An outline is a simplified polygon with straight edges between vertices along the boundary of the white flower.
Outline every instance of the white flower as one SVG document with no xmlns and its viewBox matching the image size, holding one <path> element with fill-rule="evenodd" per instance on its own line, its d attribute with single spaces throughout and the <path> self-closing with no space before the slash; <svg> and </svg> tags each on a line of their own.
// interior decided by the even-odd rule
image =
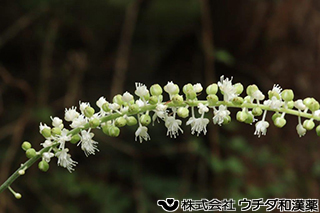
<svg viewBox="0 0 320 213">
<path fill-rule="evenodd" d="M 55 137 L 54 138 L 59 144 L 60 142 L 59 149 L 64 149 L 65 145 L 65 144 L 66 141 L 70 141 L 72 137 L 72 136 L 67 134 L 70 132 L 66 129 L 62 129 L 61 134 L 62 135 L 58 135 Z"/>
<path fill-rule="evenodd" d="M 80 114 L 76 111 L 76 107 L 74 107 L 67 109 L 66 107 L 65 112 L 65 117 L 64 117 L 66 121 L 72 121 L 77 118 L 78 118 Z"/>
<path fill-rule="evenodd" d="M 42 133 L 42 132 L 45 128 L 52 129 L 50 127 L 45 124 L 40 123 L 39 128 L 39 132 Z"/>
<path fill-rule="evenodd" d="M 102 109 L 102 105 L 108 102 L 106 100 L 102 95 L 96 102 L 96 105 L 101 109 Z"/>
<path fill-rule="evenodd" d="M 193 85 L 194 92 L 198 93 L 202 91 L 203 89 L 202 85 L 199 83 Z"/>
<path fill-rule="evenodd" d="M 146 103 L 140 99 L 136 100 L 136 103 L 139 107 L 140 108 L 146 105 Z"/>
<path fill-rule="evenodd" d="M 79 128 L 84 127 L 84 126 L 87 122 L 87 121 L 84 115 L 81 115 L 76 118 L 74 119 L 73 120 L 70 126 L 72 128 Z"/>
<path fill-rule="evenodd" d="M 300 137 L 304 136 L 306 134 L 306 130 L 300 122 L 296 127 L 297 132 L 299 136 Z"/>
<path fill-rule="evenodd" d="M 81 139 L 79 143 L 77 144 L 80 145 L 81 143 L 81 148 L 84 152 L 86 156 L 90 155 L 91 154 L 95 155 L 95 151 L 99 151 L 96 145 L 99 143 L 93 140 L 92 139 L 94 135 L 94 134 L 89 131 L 82 130 L 81 133 L 80 137 Z"/>
<path fill-rule="evenodd" d="M 148 131 L 148 128 L 144 126 L 141 125 L 141 123 L 135 133 L 135 139 L 136 141 L 138 137 L 141 144 L 143 140 L 147 141 L 150 140 L 150 137 L 147 131 Z"/>
<path fill-rule="evenodd" d="M 40 144 L 44 147 L 44 148 L 52 146 L 52 144 L 53 144 L 51 140 L 48 139 L 44 141 L 45 142 Z"/>
<path fill-rule="evenodd" d="M 224 79 L 224 76 L 221 76 L 220 78 L 220 82 L 219 80 L 218 85 L 223 94 L 224 98 L 224 101 L 229 102 L 233 100 L 234 98 L 238 96 L 238 94 L 236 94 L 236 89 L 232 84 L 232 78 L 229 80 L 228 78 Z"/>
<path fill-rule="evenodd" d="M 72 160 L 71 157 L 70 153 L 69 155 L 68 152 L 69 151 L 66 147 L 66 149 L 61 149 L 63 150 L 59 151 L 55 154 L 58 159 L 58 160 L 57 164 L 62 167 L 67 168 L 70 173 L 75 170 L 74 169 L 73 167 L 77 164 L 77 162 Z"/>
<path fill-rule="evenodd" d="M 266 135 L 267 129 L 269 127 L 269 123 L 266 121 L 262 120 L 260 121 L 259 121 L 255 124 L 256 130 L 255 129 L 254 135 L 258 135 L 259 138 L 262 135 Z"/>
<path fill-rule="evenodd" d="M 301 99 L 299 99 L 295 101 L 294 104 L 295 107 L 300 110 L 305 110 L 306 108 L 306 107 Z"/>
<path fill-rule="evenodd" d="M 164 86 L 164 89 L 169 95 L 176 94 L 179 89 L 177 85 L 176 85 L 171 81 L 167 83 L 168 84 Z"/>
<path fill-rule="evenodd" d="M 280 85 L 278 84 L 274 84 L 272 90 L 274 92 L 278 93 L 281 98 L 281 93 L 282 89 Z"/>
<path fill-rule="evenodd" d="M 109 108 L 112 110 L 116 110 L 120 109 L 120 105 L 117 103 L 111 103 L 113 104 L 109 104 Z"/>
<path fill-rule="evenodd" d="M 219 108 L 219 110 L 216 110 L 214 107 L 214 115 L 213 120 L 214 124 L 217 124 L 221 126 L 223 124 L 225 117 L 226 119 L 228 115 L 229 117 L 230 112 L 231 111 L 227 110 L 227 107 L 223 105 L 220 105 Z"/>
<path fill-rule="evenodd" d="M 56 117 L 52 118 L 52 116 L 50 117 L 52 121 L 52 126 L 56 127 L 57 128 L 62 129 L 63 127 L 63 122 L 60 118 Z"/>
<path fill-rule="evenodd" d="M 201 103 L 199 103 L 198 106 L 198 110 L 199 114 L 203 114 L 209 111 L 209 108 Z"/>
<path fill-rule="evenodd" d="M 133 96 L 128 92 L 125 92 L 122 97 L 122 100 L 125 102 L 129 102 L 133 100 Z"/>
<path fill-rule="evenodd" d="M 274 95 L 271 99 L 267 100 L 264 101 L 264 105 L 268 106 L 272 109 L 276 109 L 279 110 L 284 103 L 283 101 L 278 99 L 277 99 Z"/>
<path fill-rule="evenodd" d="M 198 118 L 190 117 L 186 124 L 187 125 L 191 125 L 191 132 L 193 135 L 196 131 L 197 132 L 197 136 L 199 136 L 199 135 L 203 130 L 204 135 L 205 135 L 207 131 L 206 128 L 207 124 L 209 123 L 209 119 L 205 118 L 203 118 L 203 116 L 200 118 Z"/>
<path fill-rule="evenodd" d="M 172 116 L 169 116 L 165 118 L 165 125 L 167 128 L 167 135 L 170 135 L 171 139 L 172 137 L 176 138 L 176 135 L 179 135 L 179 129 L 183 134 L 183 130 L 180 127 L 180 126 L 182 122 L 182 121 L 178 119 L 174 119 L 176 118 Z"/>
<path fill-rule="evenodd" d="M 136 88 L 135 93 L 135 94 L 141 98 L 143 98 L 143 97 L 148 95 L 149 93 L 148 89 L 147 88 L 144 84 L 140 83 L 135 83 Z"/>
<path fill-rule="evenodd" d="M 49 152 L 44 152 L 42 155 L 42 160 L 43 160 L 49 163 L 51 159 L 54 155 L 53 153 Z"/>
<path fill-rule="evenodd" d="M 257 100 L 263 100 L 265 97 L 263 93 L 259 90 L 257 90 L 252 93 L 252 97 Z"/>
<path fill-rule="evenodd" d="M 79 101 L 80 109 L 81 113 L 84 114 L 86 108 L 89 107 L 90 107 L 90 103 L 88 102 L 83 102 Z"/>
<path fill-rule="evenodd" d="M 164 119 L 166 117 L 167 113 L 166 108 L 167 110 L 167 105 L 161 104 L 163 103 L 158 103 L 156 107 L 156 110 L 154 110 L 156 117 L 158 117 L 162 119 Z M 155 118 L 154 119 L 155 121 Z"/>
</svg>

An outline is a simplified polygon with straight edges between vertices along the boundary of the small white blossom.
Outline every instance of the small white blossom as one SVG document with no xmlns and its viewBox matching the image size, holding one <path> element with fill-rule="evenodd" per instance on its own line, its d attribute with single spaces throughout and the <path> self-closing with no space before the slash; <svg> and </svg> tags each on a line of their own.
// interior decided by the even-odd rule
<svg viewBox="0 0 320 213">
<path fill-rule="evenodd" d="M 120 105 L 117 103 L 111 103 L 113 104 L 109 104 L 109 108 L 112 110 L 116 110 L 120 109 Z"/>
<path fill-rule="evenodd" d="M 168 94 L 173 95 L 171 94 L 176 94 L 178 89 L 177 86 L 178 85 L 176 85 L 171 81 L 169 82 L 164 86 L 164 89 Z"/>
<path fill-rule="evenodd" d="M 76 111 L 76 107 L 74 107 L 67 109 L 66 107 L 65 112 L 65 117 L 64 117 L 66 121 L 72 121 L 77 118 L 78 118 L 80 114 Z"/>
<path fill-rule="evenodd" d="M 67 169 L 70 173 L 75 170 L 74 169 L 73 167 L 76 166 L 77 162 L 72 160 L 70 154 L 68 154 L 69 149 L 65 148 L 67 149 L 61 149 L 63 150 L 59 151 L 55 154 L 58 159 L 58 160 L 57 164 L 62 167 L 67 168 Z"/>
<path fill-rule="evenodd" d="M 96 105 L 101 109 L 102 109 L 103 104 L 107 103 L 106 99 L 102 96 L 103 97 L 101 97 L 96 101 Z"/>
<path fill-rule="evenodd" d="M 199 103 L 198 106 L 198 112 L 201 114 L 203 114 L 209 111 L 209 108 L 201 103 Z"/>
<path fill-rule="evenodd" d="M 259 90 L 257 90 L 252 93 L 252 98 L 256 99 L 257 100 L 263 100 L 265 97 L 263 93 Z"/>
<path fill-rule="evenodd" d="M 197 93 L 201 92 L 203 89 L 202 85 L 199 83 L 195 84 L 193 86 L 194 91 Z"/>
<path fill-rule="evenodd" d="M 279 110 L 284 103 L 283 101 L 278 99 L 277 99 L 274 95 L 271 99 L 267 100 L 264 101 L 264 105 L 268 106 L 272 109 L 275 109 Z"/>
<path fill-rule="evenodd" d="M 193 135 L 196 131 L 197 135 L 198 137 L 203 130 L 204 136 L 207 132 L 206 127 L 209 122 L 209 119 L 205 118 L 203 118 L 203 116 L 200 118 L 198 118 L 190 117 L 186 124 L 187 125 L 191 125 L 191 132 Z"/>
<path fill-rule="evenodd" d="M 168 106 L 161 103 L 158 103 L 156 107 L 156 110 L 154 110 L 156 117 L 153 119 L 154 121 L 157 116 L 158 117 L 162 119 L 166 119 L 165 118 L 167 114 L 167 110 L 166 112 L 167 107 Z"/>
<path fill-rule="evenodd" d="M 148 89 L 147 88 L 144 84 L 140 83 L 135 83 L 136 88 L 135 93 L 135 94 L 141 98 L 143 98 L 143 97 L 148 95 L 149 93 Z"/>
<path fill-rule="evenodd" d="M 305 110 L 306 108 L 306 107 L 301 99 L 299 99 L 295 101 L 294 104 L 295 107 L 300 110 Z"/>
<path fill-rule="evenodd" d="M 313 116 L 318 117 L 320 117 L 320 110 L 317 110 L 313 112 Z"/>
<path fill-rule="evenodd" d="M 80 106 L 80 110 L 83 115 L 84 113 L 86 108 L 89 107 L 90 107 L 90 103 L 86 102 L 81 102 L 80 100 L 79 104 Z"/>
<path fill-rule="evenodd" d="M 52 118 L 52 116 L 50 117 L 52 121 L 52 126 L 56 127 L 57 128 L 62 129 L 63 127 L 63 122 L 60 118 L 56 117 Z"/>
<path fill-rule="evenodd" d="M 224 101 L 229 102 L 233 100 L 234 98 L 238 96 L 238 94 L 236 94 L 236 89 L 232 83 L 232 78 L 229 80 L 228 78 L 224 79 L 224 76 L 221 76 L 220 78 L 220 82 L 219 80 L 218 85 L 223 94 L 224 98 Z"/>
<path fill-rule="evenodd" d="M 42 155 L 42 160 L 43 160 L 49 163 L 51 159 L 54 155 L 53 153 L 49 152 L 44 152 Z"/>
<path fill-rule="evenodd" d="M 122 97 L 122 100 L 125 102 L 129 102 L 133 100 L 133 96 L 128 92 L 125 92 Z"/>
<path fill-rule="evenodd" d="M 84 126 L 87 122 L 87 121 L 84 115 L 81 114 L 81 115 L 74 119 L 73 120 L 70 126 L 72 128 L 80 128 L 84 127 Z"/>
<path fill-rule="evenodd" d="M 300 137 L 304 136 L 306 134 L 306 130 L 300 122 L 296 127 L 296 130 L 299 136 Z"/>
<path fill-rule="evenodd" d="M 170 135 L 171 139 L 173 136 L 175 139 L 178 134 L 179 136 L 179 129 L 183 134 L 183 130 L 180 127 L 180 126 L 182 122 L 181 120 L 177 119 L 176 120 L 174 116 L 169 116 L 165 118 L 165 125 L 167 128 L 167 135 Z"/>
<path fill-rule="evenodd" d="M 59 149 L 64 149 L 65 145 L 66 140 L 67 141 L 70 141 L 72 137 L 72 136 L 67 134 L 70 132 L 66 129 L 62 129 L 61 134 L 62 135 L 58 135 L 53 138 L 56 140 L 59 144 L 60 142 Z"/>
<path fill-rule="evenodd" d="M 80 137 L 81 139 L 79 143 L 77 144 L 80 145 L 81 143 L 81 148 L 84 152 L 86 156 L 90 155 L 91 154 L 95 155 L 95 151 L 99 151 L 97 147 L 98 142 L 97 142 L 93 140 L 92 139 L 94 135 L 94 134 L 89 131 L 83 130 L 82 129 Z"/>
<path fill-rule="evenodd" d="M 230 112 L 231 111 L 227 110 L 227 107 L 223 105 L 220 105 L 219 108 L 219 110 L 216 110 L 214 107 L 214 115 L 213 120 L 214 124 L 217 124 L 221 126 L 223 124 L 225 117 L 226 119 L 228 115 L 229 117 Z"/>
<path fill-rule="evenodd" d="M 45 142 L 40 144 L 44 147 L 44 148 L 52 146 L 53 144 L 51 140 L 48 139 L 44 141 Z"/>
<path fill-rule="evenodd" d="M 139 99 L 135 101 L 137 102 L 136 103 L 140 108 L 146 105 L 146 103 L 140 99 Z"/>
<path fill-rule="evenodd" d="M 150 140 L 150 137 L 147 131 L 148 131 L 148 128 L 144 126 L 141 125 L 141 123 L 135 133 L 135 139 L 136 141 L 138 137 L 141 144 L 143 140 L 147 141 Z"/>
<path fill-rule="evenodd" d="M 280 85 L 278 84 L 274 84 L 272 90 L 274 92 L 278 93 L 281 98 L 281 93 L 282 89 Z"/>
<path fill-rule="evenodd" d="M 269 123 L 266 121 L 262 120 L 260 121 L 259 121 L 255 124 L 256 130 L 255 129 L 254 135 L 258 135 L 259 138 L 262 135 L 266 135 L 267 129 L 269 127 Z"/>
</svg>

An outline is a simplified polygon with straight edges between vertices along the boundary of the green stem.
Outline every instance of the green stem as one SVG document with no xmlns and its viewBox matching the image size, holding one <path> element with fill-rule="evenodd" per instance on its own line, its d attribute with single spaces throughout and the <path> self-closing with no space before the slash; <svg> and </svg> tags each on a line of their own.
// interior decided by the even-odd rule
<svg viewBox="0 0 320 213">
<path fill-rule="evenodd" d="M 228 107 L 238 108 L 242 108 L 244 107 L 252 109 L 252 108 L 259 107 L 264 110 L 278 112 L 285 112 L 285 113 L 310 119 L 311 117 L 315 120 L 320 121 L 320 117 L 314 117 L 312 114 L 304 112 L 300 112 L 297 110 L 283 108 L 277 109 L 272 109 L 268 106 L 248 103 L 240 105 L 236 105 L 230 102 L 218 101 L 214 106 L 224 105 Z M 17 178 L 21 176 L 18 172 L 22 169 L 26 170 L 38 160 L 41 158 L 43 153 L 48 151 L 51 147 L 57 145 L 56 143 L 50 147 L 47 147 L 40 150 L 36 156 L 32 158 L 27 161 L 8 178 L 0 187 L 0 193 L 9 187 Z M 201 101 L 195 100 L 197 101 L 186 101 L 183 103 L 178 105 L 171 102 L 167 103 L 169 102 L 163 103 L 168 105 L 168 107 L 192 106 L 196 106 L 200 103 L 204 104 L 204 105 L 209 103 L 206 101 Z M 129 115 L 130 113 L 127 112 L 122 114 L 118 113 L 115 113 L 101 118 L 100 120 L 102 123 L 111 120 L 115 119 L 125 114 Z M 82 130 L 91 128 L 88 122 L 83 128 L 76 128 L 69 132 L 71 136 L 77 134 Z M 157 105 L 150 105 L 142 107 L 138 113 L 143 113 L 150 110 L 154 110 Z"/>
</svg>

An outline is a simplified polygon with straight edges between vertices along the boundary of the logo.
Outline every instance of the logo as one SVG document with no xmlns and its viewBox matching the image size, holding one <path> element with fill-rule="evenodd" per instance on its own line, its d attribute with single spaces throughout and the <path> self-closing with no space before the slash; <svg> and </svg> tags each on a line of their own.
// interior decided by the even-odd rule
<svg viewBox="0 0 320 213">
<path fill-rule="evenodd" d="M 174 198 L 166 198 L 166 200 L 158 200 L 157 203 L 158 206 L 162 207 L 162 209 L 168 212 L 172 212 L 176 211 L 179 207 L 179 200 L 175 200 Z"/>
</svg>

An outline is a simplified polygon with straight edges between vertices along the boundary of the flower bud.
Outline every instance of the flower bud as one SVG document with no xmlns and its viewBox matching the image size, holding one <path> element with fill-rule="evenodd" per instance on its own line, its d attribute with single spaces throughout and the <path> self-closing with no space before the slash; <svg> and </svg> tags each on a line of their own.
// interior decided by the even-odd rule
<svg viewBox="0 0 320 213">
<path fill-rule="evenodd" d="M 126 125 L 127 122 L 125 118 L 121 117 L 118 117 L 115 121 L 115 125 L 118 127 L 122 127 Z"/>
<path fill-rule="evenodd" d="M 51 135 L 51 129 L 49 128 L 44 128 L 41 132 L 42 135 L 46 138 L 50 137 Z"/>
<path fill-rule="evenodd" d="M 209 95 L 215 95 L 217 93 L 218 89 L 218 85 L 215 83 L 214 83 L 210 85 L 206 88 L 206 93 Z"/>
<path fill-rule="evenodd" d="M 70 141 L 72 144 L 75 144 L 79 142 L 81 138 L 80 138 L 79 134 L 75 134 L 77 135 L 73 135 Z"/>
<path fill-rule="evenodd" d="M 243 85 L 241 83 L 237 83 L 233 85 L 236 90 L 236 94 L 240 95 L 243 91 L 244 89 Z"/>
<path fill-rule="evenodd" d="M 208 105 L 210 106 L 214 106 L 219 100 L 217 95 L 211 94 L 207 96 Z"/>
<path fill-rule="evenodd" d="M 232 103 L 235 105 L 238 105 L 239 106 L 243 104 L 244 100 L 242 97 L 236 97 L 232 99 Z"/>
<path fill-rule="evenodd" d="M 312 130 L 315 126 L 315 122 L 314 124 L 313 120 L 309 119 L 311 120 L 305 120 L 303 123 L 303 127 L 307 130 Z"/>
<path fill-rule="evenodd" d="M 56 127 L 52 128 L 51 131 L 52 135 L 56 136 L 57 135 L 61 135 L 61 129 Z"/>
<path fill-rule="evenodd" d="M 91 128 L 95 128 L 99 126 L 100 124 L 100 120 L 98 118 L 94 118 L 90 120 L 89 123 Z"/>
<path fill-rule="evenodd" d="M 309 97 L 308 97 L 303 100 L 303 104 L 307 106 L 310 105 L 311 101 L 312 103 L 312 99 Z"/>
<path fill-rule="evenodd" d="M 282 91 L 281 94 L 282 99 L 287 102 L 290 101 L 292 101 L 294 97 L 294 94 L 292 90 L 290 89 L 286 89 Z"/>
<path fill-rule="evenodd" d="M 130 114 L 134 114 L 138 113 L 140 109 L 138 105 L 136 104 L 132 104 L 131 106 L 130 104 L 128 111 Z"/>
<path fill-rule="evenodd" d="M 179 105 L 183 103 L 183 97 L 182 96 L 177 94 L 178 95 L 174 95 L 172 98 L 172 102 L 175 104 Z"/>
<path fill-rule="evenodd" d="M 150 89 L 151 95 L 156 96 L 157 96 L 161 95 L 163 91 L 160 85 L 159 84 L 155 84 L 151 86 Z"/>
<path fill-rule="evenodd" d="M 104 125 L 102 128 L 103 132 L 107 135 L 112 137 L 116 137 L 119 136 L 120 132 L 120 129 L 117 127 L 113 125 L 107 124 L 108 125 Z"/>
<path fill-rule="evenodd" d="M 274 121 L 274 125 L 277 127 L 281 128 L 286 124 L 286 120 L 285 119 L 281 117 L 277 117 Z"/>
<path fill-rule="evenodd" d="M 122 99 L 122 95 L 119 94 L 113 97 L 113 103 L 118 103 L 116 104 L 123 105 L 124 103 L 124 101 Z"/>
<path fill-rule="evenodd" d="M 173 95 L 177 94 L 179 93 L 179 89 L 178 85 L 177 85 L 172 82 L 168 82 L 166 86 L 164 86 L 164 89 L 168 94 Z"/>
<path fill-rule="evenodd" d="M 297 132 L 300 137 L 305 135 L 306 131 L 306 129 L 302 126 L 304 125 L 298 124 L 296 127 Z"/>
<path fill-rule="evenodd" d="M 25 151 L 31 148 L 32 147 L 30 143 L 31 142 L 26 141 L 24 142 L 23 142 L 21 146 L 24 151 Z"/>
<path fill-rule="evenodd" d="M 254 116 L 258 116 L 262 115 L 263 112 L 261 108 L 259 107 L 255 107 L 252 109 L 252 113 Z"/>
<path fill-rule="evenodd" d="M 254 92 L 257 92 L 255 91 L 259 90 L 257 86 L 254 84 L 253 85 L 249 85 L 246 90 L 247 95 L 252 96 Z"/>
<path fill-rule="evenodd" d="M 193 89 L 196 93 L 200 93 L 203 89 L 202 85 L 199 83 L 193 85 Z"/>
<path fill-rule="evenodd" d="M 158 103 L 158 96 L 154 96 L 154 95 L 150 97 L 149 102 L 149 103 L 153 105 Z"/>
<path fill-rule="evenodd" d="M 105 102 L 102 106 L 102 108 L 105 112 L 109 112 L 110 110 L 109 105 L 110 104 L 106 102 L 106 104 Z"/>
<path fill-rule="evenodd" d="M 36 149 L 31 148 L 27 150 L 26 153 L 27 158 L 32 158 L 36 156 L 37 154 L 35 150 Z"/>
<path fill-rule="evenodd" d="M 135 99 L 133 97 L 129 92 L 125 92 L 122 97 L 122 101 L 125 102 L 129 103 L 130 102 Z"/>
<path fill-rule="evenodd" d="M 49 167 L 49 164 L 45 161 L 43 160 L 39 162 L 38 167 L 41 171 L 45 172 L 48 171 Z"/>
<path fill-rule="evenodd" d="M 306 109 L 306 107 L 302 100 L 300 98 L 298 101 L 297 99 L 294 103 L 294 105 L 297 109 L 304 110 Z"/>
<path fill-rule="evenodd" d="M 183 86 L 183 93 L 187 95 L 188 92 L 190 91 L 194 91 L 193 85 L 189 83 Z"/>
<path fill-rule="evenodd" d="M 277 118 L 281 116 L 282 115 L 278 112 L 276 112 L 272 115 L 272 119 L 274 123 L 276 119 Z"/>
<path fill-rule="evenodd" d="M 87 106 L 84 111 L 84 115 L 89 118 L 92 117 L 95 112 L 95 111 L 92 107 L 88 106 Z"/>
<path fill-rule="evenodd" d="M 248 117 L 244 122 L 248 124 L 251 124 L 253 122 L 254 118 L 254 117 L 251 113 L 247 113 Z"/>
<path fill-rule="evenodd" d="M 231 118 L 228 114 L 228 116 L 224 117 L 223 125 L 225 125 L 231 122 Z"/>
<path fill-rule="evenodd" d="M 290 110 L 291 109 L 294 107 L 294 101 L 289 101 L 287 102 L 287 106 Z"/>
<path fill-rule="evenodd" d="M 308 104 L 306 104 L 307 106 L 312 112 L 318 110 L 319 108 L 319 102 L 317 101 L 313 98 L 311 98 L 311 102 Z"/>
<path fill-rule="evenodd" d="M 132 126 L 137 124 L 137 119 L 133 116 L 130 116 L 126 117 L 127 124 L 128 126 Z"/>
<path fill-rule="evenodd" d="M 177 112 L 178 116 L 182 117 L 180 118 L 185 118 L 189 116 L 189 110 L 185 107 L 182 107 L 178 108 Z"/>
<path fill-rule="evenodd" d="M 195 99 L 197 96 L 195 91 L 191 90 L 189 90 L 186 94 L 186 99 L 191 100 Z"/>
<path fill-rule="evenodd" d="M 318 125 L 316 129 L 316 132 L 319 137 L 320 135 L 320 125 Z"/>
<path fill-rule="evenodd" d="M 248 117 L 248 113 L 243 111 L 238 111 L 236 115 L 236 119 L 241 122 L 244 122 Z"/>
<path fill-rule="evenodd" d="M 140 121 L 143 126 L 145 126 L 149 125 L 151 121 L 151 117 L 147 114 L 143 114 L 140 118 Z"/>
</svg>

